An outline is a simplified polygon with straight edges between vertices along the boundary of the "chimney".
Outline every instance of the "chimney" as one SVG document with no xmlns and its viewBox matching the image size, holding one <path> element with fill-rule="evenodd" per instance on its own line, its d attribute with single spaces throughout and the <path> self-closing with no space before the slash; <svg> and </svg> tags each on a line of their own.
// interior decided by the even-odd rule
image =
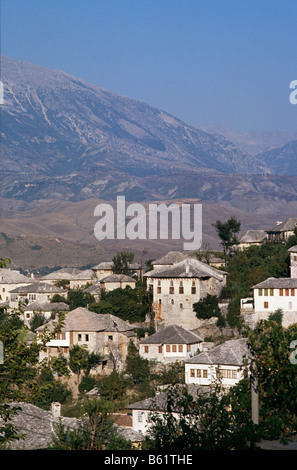
<svg viewBox="0 0 297 470">
<path fill-rule="evenodd" d="M 52 418 L 53 420 L 57 420 L 61 415 L 61 404 L 58 402 L 53 402 L 51 405 Z"/>
</svg>

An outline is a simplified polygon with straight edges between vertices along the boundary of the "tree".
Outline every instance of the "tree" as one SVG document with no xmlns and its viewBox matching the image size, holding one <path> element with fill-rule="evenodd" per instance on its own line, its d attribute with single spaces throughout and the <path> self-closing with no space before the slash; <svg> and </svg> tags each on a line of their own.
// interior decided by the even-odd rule
<svg viewBox="0 0 297 470">
<path fill-rule="evenodd" d="M 134 255 L 132 252 L 122 251 L 115 255 L 112 260 L 113 262 L 112 269 L 113 273 L 118 274 L 124 274 L 128 275 L 131 274 L 131 270 L 130 265 L 134 260 Z"/>
<path fill-rule="evenodd" d="M 237 233 L 238 234 L 241 226 L 241 222 L 236 219 L 236 217 L 232 217 L 225 222 L 221 222 L 219 219 L 213 226 L 216 228 L 217 233 L 221 240 L 221 244 L 224 252 L 225 260 L 227 263 L 227 258 L 230 253 L 230 248 L 234 245 L 238 243 Z"/>
<path fill-rule="evenodd" d="M 67 298 L 70 310 L 73 310 L 79 307 L 88 307 L 88 305 L 95 302 L 95 300 L 94 296 L 87 292 L 86 292 L 82 289 L 70 289 L 68 292 Z"/>
<path fill-rule="evenodd" d="M 288 439 L 291 434 L 297 432 L 297 386 L 296 361 L 294 357 L 292 360 L 292 345 L 294 347 L 297 336 L 297 323 L 285 328 L 277 322 L 269 320 L 263 320 L 258 322 L 254 330 L 250 330 L 248 338 L 248 344 L 254 358 L 255 368 L 257 372 L 258 388 L 260 407 L 260 412 L 259 423 L 261 427 L 263 438 L 270 439 L 275 439 L 279 438 Z"/>
<path fill-rule="evenodd" d="M 52 440 L 49 446 L 49 450 L 131 450 L 132 446 L 131 442 L 126 440 L 119 434 L 117 429 L 114 424 L 111 414 L 113 410 L 111 403 L 103 399 L 95 399 L 91 400 L 85 399 L 83 406 L 83 410 L 84 416 L 79 427 L 76 429 L 65 428 L 61 423 L 57 423 L 54 429 Z"/>
<path fill-rule="evenodd" d="M 96 368 L 98 364 L 103 360 L 100 354 L 96 354 L 93 352 L 89 353 L 87 349 L 78 345 L 73 345 L 69 352 L 69 366 L 72 372 L 77 375 L 77 384 L 79 387 L 82 372 L 84 372 L 87 376 L 92 368 Z"/>
</svg>

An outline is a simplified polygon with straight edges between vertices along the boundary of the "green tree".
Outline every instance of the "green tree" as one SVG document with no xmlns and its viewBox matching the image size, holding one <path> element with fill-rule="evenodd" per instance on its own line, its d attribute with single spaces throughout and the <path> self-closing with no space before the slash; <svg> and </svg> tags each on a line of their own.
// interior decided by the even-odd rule
<svg viewBox="0 0 297 470">
<path fill-rule="evenodd" d="M 79 307 L 88 307 L 89 305 L 90 304 L 95 302 L 95 300 L 94 296 L 87 292 L 86 292 L 82 289 L 70 289 L 68 292 L 67 298 L 70 310 L 73 310 Z"/>
<path fill-rule="evenodd" d="M 112 413 L 113 409 L 111 403 L 103 399 L 96 399 L 92 400 L 85 400 L 83 407 L 84 416 L 80 427 L 76 429 L 67 429 L 60 422 L 55 427 L 54 433 L 48 449 L 55 450 L 111 450 L 124 449 L 128 450 L 132 449 L 130 441 L 126 441 L 123 437 L 119 435 L 118 431 L 114 424 L 112 417 Z"/>
<path fill-rule="evenodd" d="M 98 354 L 91 353 L 84 347 L 77 345 L 73 345 L 69 351 L 69 366 L 72 372 L 77 375 L 77 386 L 79 386 L 82 372 L 83 372 L 87 375 L 89 374 L 91 369 L 96 368 L 98 364 L 102 361 L 102 356 Z"/>
<path fill-rule="evenodd" d="M 230 250 L 232 246 L 238 243 L 237 235 L 240 231 L 241 223 L 236 217 L 232 217 L 225 222 L 222 222 L 219 220 L 213 225 L 216 230 L 218 235 L 221 240 L 221 244 L 223 248 L 226 263 L 228 257 L 230 253 Z"/>
<path fill-rule="evenodd" d="M 296 405 L 297 401 L 297 367 L 293 349 L 297 336 L 297 324 L 293 324 L 287 328 L 282 327 L 277 321 L 265 320 L 259 322 L 254 329 L 249 331 L 248 343 L 255 362 L 255 369 L 257 373 L 260 412 L 259 423 L 261 427 L 263 437 L 269 439 L 281 438 L 285 439 L 297 431 L 297 409 Z"/>
<path fill-rule="evenodd" d="M 134 259 L 134 255 L 132 252 L 122 251 L 120 252 L 112 258 L 112 262 L 113 260 L 112 271 L 116 274 L 124 274 L 128 275 L 131 274 L 131 270 L 130 266 L 132 262 L 133 263 Z"/>
</svg>

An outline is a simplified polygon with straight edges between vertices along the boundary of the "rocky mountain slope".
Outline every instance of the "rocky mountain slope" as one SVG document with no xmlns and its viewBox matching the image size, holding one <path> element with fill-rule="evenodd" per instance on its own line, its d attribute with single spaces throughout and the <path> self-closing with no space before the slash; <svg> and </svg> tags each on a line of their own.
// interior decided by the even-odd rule
<svg viewBox="0 0 297 470">
<path fill-rule="evenodd" d="M 5 197 L 21 197 L 27 200 L 37 199 L 44 196 L 40 191 L 40 186 L 57 198 L 80 200 L 90 196 L 103 197 L 110 193 L 110 186 L 116 186 L 115 193 L 130 186 L 134 179 L 185 173 L 197 174 L 218 172 L 235 174 L 246 173 L 262 174 L 268 172 L 267 167 L 222 136 L 215 136 L 187 125 L 170 114 L 141 102 L 118 95 L 61 72 L 2 57 L 1 69 L 4 86 L 4 102 L 1 119 L 2 167 L 3 176 L 2 193 Z M 150 197 L 141 193 L 146 184 L 140 183 L 136 199 Z"/>
</svg>

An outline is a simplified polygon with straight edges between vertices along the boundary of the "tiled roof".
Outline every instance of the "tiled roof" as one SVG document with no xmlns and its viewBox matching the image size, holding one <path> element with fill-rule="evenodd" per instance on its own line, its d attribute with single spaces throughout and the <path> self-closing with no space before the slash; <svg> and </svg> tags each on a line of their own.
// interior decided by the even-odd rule
<svg viewBox="0 0 297 470">
<path fill-rule="evenodd" d="M 288 251 L 293 253 L 297 253 L 297 245 L 293 246 L 292 247 L 288 249 Z"/>
<path fill-rule="evenodd" d="M 144 274 L 144 276 L 148 277 L 157 278 L 206 278 L 213 277 L 221 281 L 226 273 L 211 266 L 195 259 L 188 258 L 178 263 L 177 263 L 170 267 L 162 268 L 155 269 Z"/>
<path fill-rule="evenodd" d="M 140 341 L 141 344 L 193 344 L 198 343 L 203 341 L 196 335 L 188 330 L 185 329 L 177 325 L 172 325 L 149 336 L 145 338 Z"/>
<path fill-rule="evenodd" d="M 243 362 L 250 357 L 250 353 L 247 344 L 246 338 L 239 338 L 241 339 L 230 340 L 223 343 L 205 352 L 202 352 L 191 358 L 185 360 L 185 363 L 195 364 L 232 365 L 236 365 L 241 366 L 245 363 Z"/>
<path fill-rule="evenodd" d="M 258 288 L 297 288 L 297 278 L 277 278 L 271 277 L 264 280 L 264 281 L 257 284 L 252 287 L 253 289 Z"/>
<path fill-rule="evenodd" d="M 100 280 L 101 283 L 116 282 L 137 282 L 133 278 L 127 275 L 121 274 L 111 274 Z"/>
<path fill-rule="evenodd" d="M 69 305 L 63 302 L 43 303 L 34 302 L 22 307 L 24 311 L 32 311 L 36 310 L 49 311 L 56 310 L 65 311 L 69 310 Z"/>
<path fill-rule="evenodd" d="M 181 252 L 175 251 L 171 251 L 162 257 L 153 261 L 151 265 L 170 265 L 175 264 L 181 261 L 182 261 L 189 256 L 188 254 Z"/>
<path fill-rule="evenodd" d="M 42 277 L 43 280 L 69 280 L 81 272 L 79 269 L 75 268 L 62 268 L 46 275 Z"/>
</svg>

